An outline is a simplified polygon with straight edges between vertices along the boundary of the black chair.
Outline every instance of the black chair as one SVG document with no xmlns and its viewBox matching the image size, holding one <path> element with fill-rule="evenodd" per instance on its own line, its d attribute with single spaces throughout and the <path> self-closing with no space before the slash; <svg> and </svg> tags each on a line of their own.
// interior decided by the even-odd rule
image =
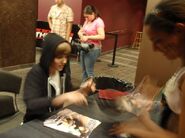
<svg viewBox="0 0 185 138">
<path fill-rule="evenodd" d="M 11 127 L 13 127 L 15 124 L 16 126 L 15 121 L 14 122 L 14 124 L 10 124 L 12 123 L 9 121 L 17 120 L 16 121 L 16 123 L 20 124 L 22 121 L 23 113 L 20 112 L 17 105 L 17 95 L 19 94 L 21 85 L 22 78 L 19 77 L 15 75 L 5 71 L 0 71 L 0 104 L 1 108 L 0 113 L 0 125 L 1 133 L 3 130 L 1 129 L 8 129 L 9 125 Z M 18 117 L 19 119 L 16 118 Z"/>
</svg>

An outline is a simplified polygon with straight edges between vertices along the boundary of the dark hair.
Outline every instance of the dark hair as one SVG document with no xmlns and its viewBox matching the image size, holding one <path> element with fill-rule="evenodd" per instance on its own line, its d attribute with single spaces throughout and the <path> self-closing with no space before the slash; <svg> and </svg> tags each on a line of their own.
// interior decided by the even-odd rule
<svg viewBox="0 0 185 138">
<path fill-rule="evenodd" d="M 43 45 L 42 54 L 40 58 L 40 62 L 39 63 L 40 65 L 46 73 L 47 74 L 49 75 L 49 69 L 55 57 L 59 54 L 69 54 L 70 51 L 65 48 L 65 46 L 61 48 L 61 46 L 59 49 L 59 45 L 64 43 L 68 43 L 70 45 L 67 40 L 66 40 L 60 36 L 54 33 L 48 33 L 44 38 L 42 45 Z"/>
<path fill-rule="evenodd" d="M 94 11 L 94 13 L 96 17 L 100 17 L 99 11 L 93 6 L 92 5 L 89 5 L 85 6 L 83 13 L 86 14 L 92 14 Z"/>
<path fill-rule="evenodd" d="M 185 21 L 185 0 L 164 0 L 160 2 L 153 11 L 154 12 L 149 13 L 145 19 L 145 25 L 149 25 L 152 29 L 157 30 L 159 30 L 164 31 L 168 33 L 172 33 L 174 30 L 176 22 L 177 23 L 184 23 Z"/>
</svg>

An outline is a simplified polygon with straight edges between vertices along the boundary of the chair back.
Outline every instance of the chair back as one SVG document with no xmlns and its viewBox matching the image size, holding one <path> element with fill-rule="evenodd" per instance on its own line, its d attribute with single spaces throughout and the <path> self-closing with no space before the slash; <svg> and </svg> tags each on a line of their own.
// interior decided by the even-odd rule
<svg viewBox="0 0 185 138">
<path fill-rule="evenodd" d="M 18 112 L 19 110 L 17 105 L 16 96 L 18 93 L 19 95 L 21 84 L 22 78 L 19 77 L 15 75 L 5 71 L 0 71 L 0 102 L 1 109 L 0 112 L 0 118 L 5 118 L 14 114 Z M 12 93 L 14 95 L 6 94 L 8 93 Z M 2 91 L 3 93 L 3 94 L 1 93 Z"/>
<path fill-rule="evenodd" d="M 22 78 L 19 77 L 15 75 L 5 71 L 0 71 L 0 92 L 9 92 L 17 94 L 19 94 L 20 89 L 21 85 Z"/>
</svg>

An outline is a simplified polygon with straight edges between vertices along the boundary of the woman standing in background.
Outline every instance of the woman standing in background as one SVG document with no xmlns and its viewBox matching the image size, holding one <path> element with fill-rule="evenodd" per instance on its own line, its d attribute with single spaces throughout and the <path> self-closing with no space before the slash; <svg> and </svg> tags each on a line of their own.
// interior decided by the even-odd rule
<svg viewBox="0 0 185 138">
<path fill-rule="evenodd" d="M 82 69 L 83 74 L 82 79 L 83 81 L 89 77 L 93 77 L 94 75 L 94 66 L 97 59 L 100 56 L 102 44 L 101 45 L 101 40 L 103 40 L 105 39 L 104 22 L 100 17 L 100 16 L 97 10 L 94 6 L 90 5 L 87 5 L 84 9 L 83 13 L 85 18 L 85 21 L 82 28 L 80 29 L 78 33 L 81 43 L 86 43 L 90 45 L 94 45 L 94 47 L 89 49 L 89 52 L 86 52 L 81 50 L 80 57 L 80 62 Z"/>
</svg>

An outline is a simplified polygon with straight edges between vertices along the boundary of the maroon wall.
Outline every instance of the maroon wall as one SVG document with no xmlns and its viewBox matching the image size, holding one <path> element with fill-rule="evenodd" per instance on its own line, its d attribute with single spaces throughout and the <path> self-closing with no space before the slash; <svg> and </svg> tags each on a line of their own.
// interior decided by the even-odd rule
<svg viewBox="0 0 185 138">
<path fill-rule="evenodd" d="M 118 46 L 128 45 L 132 44 L 133 40 L 134 40 L 135 34 L 138 31 L 142 31 L 143 24 L 143 20 L 145 13 L 145 11 L 147 0 L 84 0 L 82 4 L 82 9 L 85 5 L 90 4 L 94 5 L 99 11 L 105 23 L 105 27 L 106 32 L 118 30 L 122 30 L 126 29 L 128 30 L 126 34 L 120 34 L 119 37 L 118 42 Z M 106 36 L 106 40 L 104 40 L 103 45 L 103 51 L 107 51 L 112 49 L 114 44 L 114 38 L 110 36 Z M 82 17 L 81 23 L 83 22 L 83 18 Z"/>
<path fill-rule="evenodd" d="M 38 20 L 41 21 L 47 21 L 47 17 L 50 7 L 54 4 L 54 0 L 38 0 Z M 76 24 L 80 23 L 81 16 L 81 12 L 82 0 L 65 0 L 65 3 L 70 6 L 73 10 L 74 14 L 75 12 L 74 17 L 74 23 L 78 23 Z"/>
<path fill-rule="evenodd" d="M 138 31 L 142 31 L 144 15 L 145 15 L 145 11 L 147 0 L 83 0 L 83 3 L 82 0 L 65 0 L 65 3 L 72 7 L 73 10 L 75 14 L 75 22 L 73 22 L 77 24 L 81 23 L 82 25 L 84 19 L 82 13 L 83 7 L 85 7 L 85 5 L 90 4 L 94 5 L 99 10 L 102 17 L 105 23 L 105 27 L 106 32 L 118 30 L 125 30 L 123 29 L 129 30 L 125 33 L 119 35 L 118 44 L 119 47 L 132 44 L 136 33 Z M 38 19 L 39 20 L 43 21 L 47 21 L 47 15 L 50 8 L 54 3 L 54 0 L 43 0 L 39 0 Z M 103 42 L 103 51 L 108 51 L 112 49 L 113 49 L 114 43 L 114 37 L 106 35 L 106 39 Z"/>
</svg>

